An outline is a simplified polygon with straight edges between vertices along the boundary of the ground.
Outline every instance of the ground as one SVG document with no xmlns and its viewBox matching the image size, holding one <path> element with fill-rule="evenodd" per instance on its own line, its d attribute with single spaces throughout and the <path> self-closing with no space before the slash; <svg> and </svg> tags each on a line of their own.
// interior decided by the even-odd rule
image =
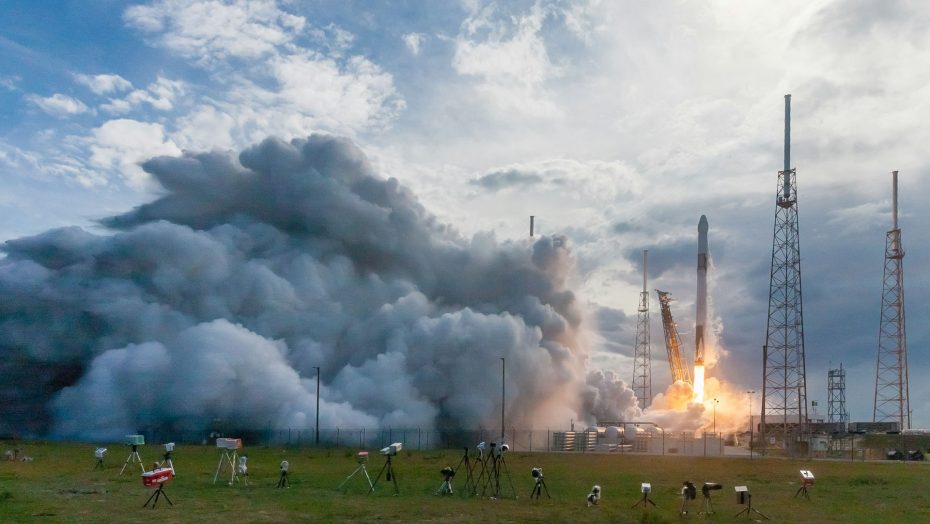
<svg viewBox="0 0 930 524">
<path fill-rule="evenodd" d="M 332 449 L 253 447 L 244 449 L 249 465 L 249 485 L 228 485 L 228 475 L 213 483 L 220 455 L 215 447 L 178 445 L 173 457 L 177 477 L 164 488 L 174 505 L 161 501 L 154 510 L 142 507 L 153 491 L 142 486 L 139 464 L 132 464 L 121 477 L 120 470 L 130 451 L 127 445 L 111 444 L 102 470 L 94 470 L 94 445 L 68 443 L 4 442 L 0 451 L 17 447 L 34 459 L 29 462 L 0 462 L 0 522 L 139 522 L 157 518 L 159 522 L 339 522 L 344 521 L 367 522 L 677 522 L 682 519 L 730 522 L 745 507 L 735 503 L 734 485 L 747 485 L 751 491 L 753 506 L 776 522 L 930 522 L 930 498 L 925 481 L 930 465 L 924 463 L 823 461 L 747 458 L 690 458 L 617 454 L 543 453 L 510 452 L 505 458 L 517 499 L 513 499 L 506 474 L 501 480 L 507 498 L 495 499 L 461 495 L 466 478 L 463 470 L 453 479 L 453 496 L 437 496 L 443 466 L 458 466 L 463 450 L 401 452 L 393 461 L 400 494 L 393 495 L 393 485 L 382 476 L 371 496 L 364 478 L 354 477 L 345 491 L 336 489 L 356 468 L 355 449 Z M 715 515 L 700 516 L 702 498 L 699 490 L 687 516 L 679 517 L 681 484 L 688 479 L 700 487 L 706 480 L 721 483 L 725 488 L 712 492 Z M 552 499 L 529 499 L 534 485 L 531 468 L 541 465 Z M 810 501 L 797 496 L 800 469 L 813 469 L 817 482 L 810 490 Z M 656 508 L 630 508 L 641 499 L 640 483 L 651 482 Z M 290 489 L 275 489 L 281 459 L 290 461 Z M 140 446 L 140 454 L 146 465 L 161 458 L 162 446 Z M 585 498 L 595 483 L 602 487 L 601 504 L 587 508 Z M 384 457 L 373 450 L 368 470 L 374 479 L 384 464 Z"/>
</svg>

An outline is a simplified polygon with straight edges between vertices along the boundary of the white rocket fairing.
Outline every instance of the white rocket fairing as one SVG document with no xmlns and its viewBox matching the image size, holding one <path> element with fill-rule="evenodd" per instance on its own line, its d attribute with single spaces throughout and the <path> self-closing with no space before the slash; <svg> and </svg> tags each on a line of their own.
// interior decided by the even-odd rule
<svg viewBox="0 0 930 524">
<path fill-rule="evenodd" d="M 704 359 L 704 334 L 707 317 L 707 271 L 708 243 L 707 239 L 708 231 L 708 224 L 706 216 L 702 215 L 699 221 L 698 228 L 697 282 L 695 329 L 695 366 L 703 365 Z"/>
</svg>

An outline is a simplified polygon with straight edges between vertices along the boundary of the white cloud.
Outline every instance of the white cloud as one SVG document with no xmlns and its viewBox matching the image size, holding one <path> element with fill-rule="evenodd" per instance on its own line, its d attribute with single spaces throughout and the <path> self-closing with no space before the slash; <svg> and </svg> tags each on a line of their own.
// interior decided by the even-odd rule
<svg viewBox="0 0 930 524">
<path fill-rule="evenodd" d="M 64 94 L 57 93 L 49 97 L 42 97 L 35 95 L 27 95 L 26 99 L 47 113 L 56 116 L 65 116 L 79 114 L 88 111 L 88 107 L 80 101 Z"/>
<path fill-rule="evenodd" d="M 561 111 L 545 88 L 545 81 L 558 75 L 558 69 L 551 63 L 541 32 L 543 23 L 547 16 L 547 10 L 538 4 L 534 5 L 526 15 L 518 18 L 494 18 L 493 4 L 474 13 L 463 24 L 463 29 L 456 41 L 452 65 L 456 72 L 462 75 L 475 77 L 478 81 L 477 88 L 493 103 L 503 108 L 518 110 L 528 115 L 541 116 L 557 116 Z"/>
<path fill-rule="evenodd" d="M 6 76 L 0 75 L 0 87 L 2 87 L 9 91 L 14 91 L 18 89 L 17 84 L 21 81 L 20 77 L 16 75 L 12 76 Z"/>
<path fill-rule="evenodd" d="M 167 136 L 161 124 L 144 122 L 128 119 L 116 119 L 108 121 L 94 130 L 89 140 L 90 157 L 88 162 L 93 166 L 103 169 L 116 169 L 130 185 L 140 189 L 145 188 L 151 182 L 140 166 L 141 162 L 155 156 L 164 155 L 177 155 L 182 152 Z"/>
<path fill-rule="evenodd" d="M 186 89 L 185 82 L 167 79 L 160 76 L 145 89 L 135 89 L 122 98 L 112 98 L 100 108 L 108 112 L 123 114 L 137 108 L 143 104 L 147 104 L 156 109 L 166 111 L 173 109 L 174 100 L 179 96 L 184 94 Z"/>
<path fill-rule="evenodd" d="M 98 95 L 103 95 L 115 92 L 121 92 L 132 88 L 131 82 L 116 74 L 106 74 L 92 75 L 76 74 L 74 78 L 79 83 L 87 87 L 94 93 Z"/>
<path fill-rule="evenodd" d="M 425 35 L 421 33 L 413 32 L 402 35 L 402 40 L 413 55 L 419 55 L 422 45 L 425 40 Z"/>
<path fill-rule="evenodd" d="M 186 0 L 161 0 L 149 5 L 132 6 L 125 11 L 124 18 L 129 25 L 151 35 L 156 44 L 184 57 L 207 63 L 231 57 L 253 59 L 272 53 L 276 47 L 290 43 L 301 31 L 307 23 L 303 17 L 292 15 L 278 9 L 276 2 L 269 0 L 249 0 L 190 2 Z"/>
</svg>

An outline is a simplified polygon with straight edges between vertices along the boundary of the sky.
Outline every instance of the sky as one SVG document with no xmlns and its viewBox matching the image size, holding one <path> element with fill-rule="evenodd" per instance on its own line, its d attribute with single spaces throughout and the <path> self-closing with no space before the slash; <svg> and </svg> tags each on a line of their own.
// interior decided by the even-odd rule
<svg viewBox="0 0 930 524">
<path fill-rule="evenodd" d="M 467 237 L 490 232 L 502 242 L 527 237 L 529 216 L 535 215 L 538 234 L 565 234 L 575 255 L 573 286 L 596 325 L 595 351 L 587 365 L 630 378 L 643 250 L 649 249 L 649 286 L 673 293 L 673 313 L 689 349 L 693 334 L 697 221 L 705 213 L 710 225 L 712 311 L 723 356 L 710 373 L 737 391 L 760 390 L 777 174 L 782 165 L 783 95 L 792 93 L 792 164 L 797 170 L 808 397 L 825 419 L 827 370 L 842 365 L 847 371 L 847 402 L 851 420 L 872 420 L 885 232 L 890 228 L 891 170 L 899 170 L 913 427 L 930 427 L 930 385 L 921 380 L 930 370 L 924 351 L 930 341 L 927 263 L 930 210 L 924 204 L 930 169 L 925 153 L 930 133 L 930 6 L 921 1 L 649 2 L 477 1 L 446 2 L 226 1 L 64 1 L 52 3 L 7 0 L 0 11 L 0 181 L 0 242 L 73 225 L 104 233 L 99 221 L 163 196 L 164 188 L 139 165 L 148 158 L 192 152 L 242 150 L 272 135 L 286 140 L 321 133 L 346 137 L 359 146 L 382 176 L 398 178 L 429 212 Z M 656 300 L 652 292 L 653 392 L 670 382 Z"/>
</svg>

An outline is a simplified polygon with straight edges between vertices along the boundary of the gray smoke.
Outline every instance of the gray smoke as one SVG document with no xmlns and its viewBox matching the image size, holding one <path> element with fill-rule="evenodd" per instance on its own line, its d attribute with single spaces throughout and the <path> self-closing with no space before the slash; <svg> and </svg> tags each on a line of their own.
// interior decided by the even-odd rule
<svg viewBox="0 0 930 524">
<path fill-rule="evenodd" d="M 396 179 L 378 178 L 360 150 L 347 140 L 316 135 L 288 143 L 271 138 L 236 155 L 214 152 L 152 159 L 142 165 L 166 190 L 158 200 L 103 221 L 106 235 L 71 227 L 6 242 L 0 268 L 0 378 L 0 429 L 76 438 L 106 438 L 145 428 L 202 430 L 216 417 L 242 428 L 313 426 L 317 366 L 321 367 L 321 427 L 494 427 L 500 407 L 500 357 L 506 357 L 508 424 L 529 428 L 595 417 L 595 411 L 612 414 L 602 394 L 623 395 L 605 376 L 597 387 L 585 386 L 580 307 L 566 283 L 572 263 L 567 239 L 547 236 L 534 242 L 498 242 L 488 233 L 467 240 L 434 219 Z"/>
</svg>

